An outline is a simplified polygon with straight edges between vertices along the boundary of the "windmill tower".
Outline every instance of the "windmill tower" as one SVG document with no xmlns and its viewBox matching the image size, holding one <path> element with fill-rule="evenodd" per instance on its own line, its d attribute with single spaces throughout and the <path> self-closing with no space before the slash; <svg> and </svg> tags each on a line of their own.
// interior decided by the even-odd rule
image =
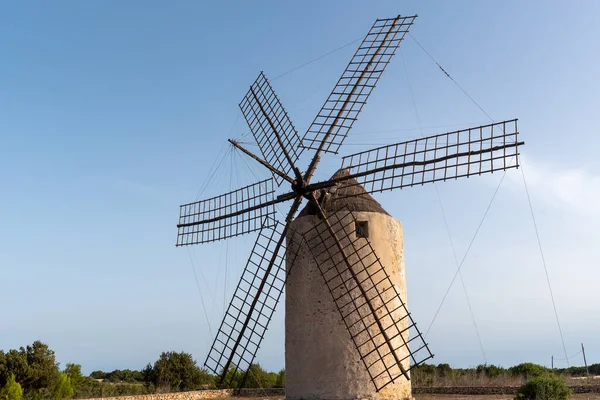
<svg viewBox="0 0 600 400">
<path fill-rule="evenodd" d="M 343 157 L 341 170 L 329 180 L 311 183 L 323 152 L 337 153 L 370 95 L 417 16 L 378 19 L 367 34 L 303 138 L 299 134 L 262 71 L 240 103 L 240 108 L 261 151 L 262 158 L 245 149 L 237 142 L 229 140 L 232 145 L 268 169 L 274 177 L 216 197 L 180 206 L 177 246 L 215 241 L 258 231 L 256 241 L 204 365 L 219 377 L 219 385 L 230 385 L 239 376 L 239 388 L 243 386 L 283 290 L 287 287 L 286 332 L 287 394 L 289 398 L 402 398 L 410 396 L 410 369 L 433 356 L 406 307 L 401 224 L 386 213 L 369 194 L 518 167 L 518 139 L 517 120 L 510 120 L 399 143 Z M 275 204 L 293 202 L 283 221 L 276 219 Z M 311 159 L 303 172 L 296 165 L 304 153 Z M 291 186 L 291 192 L 275 194 L 284 181 Z M 294 219 L 305 198 L 309 205 Z M 323 372 L 327 379 L 320 379 L 315 370 Z"/>
<path fill-rule="evenodd" d="M 332 258 L 326 247 L 334 243 L 322 243 L 319 232 L 320 220 L 315 209 L 309 203 L 292 224 L 292 230 L 306 236 L 306 243 L 294 244 L 300 249 L 288 248 L 293 253 L 297 252 L 294 264 L 288 263 L 288 271 L 293 267 L 295 271 L 288 276 L 286 290 L 285 354 L 286 358 L 286 398 L 291 399 L 336 399 L 369 398 L 405 399 L 411 397 L 411 387 L 409 379 L 398 379 L 375 394 L 376 387 L 370 381 L 376 376 L 375 383 L 384 383 L 388 368 L 396 363 L 391 354 L 383 358 L 375 352 L 368 354 L 368 349 L 355 347 L 363 340 L 360 333 L 370 322 L 363 323 L 363 315 L 368 312 L 367 307 L 354 307 L 345 297 L 333 298 L 329 291 L 342 283 L 346 271 L 339 267 L 344 262 Z M 392 339 L 404 369 L 410 370 L 408 349 L 401 345 L 409 340 L 409 319 L 403 306 L 406 302 L 406 283 L 404 271 L 402 225 L 385 211 L 355 180 L 343 182 L 324 194 L 321 206 L 335 226 L 343 245 L 357 249 L 359 254 L 348 254 L 355 258 L 353 268 L 363 282 L 370 275 L 376 282 L 385 278 L 384 271 L 390 279 L 378 285 L 382 291 L 389 290 L 387 311 L 382 301 L 373 301 L 380 319 L 385 321 L 384 312 L 397 321 L 403 336 Z M 347 175 L 348 171 L 340 169 L 331 179 Z M 340 310 L 343 314 L 352 313 L 343 322 L 340 318 Z M 355 288 L 353 297 L 359 298 L 360 294 Z M 380 338 L 374 342 L 381 346 L 384 341 Z M 392 285 L 399 295 L 399 302 Z M 354 335 L 350 337 L 348 326 Z M 371 285 L 364 283 L 367 290 Z M 396 368 L 395 374 L 402 373 Z M 361 264 L 354 264 L 359 259 Z"/>
</svg>

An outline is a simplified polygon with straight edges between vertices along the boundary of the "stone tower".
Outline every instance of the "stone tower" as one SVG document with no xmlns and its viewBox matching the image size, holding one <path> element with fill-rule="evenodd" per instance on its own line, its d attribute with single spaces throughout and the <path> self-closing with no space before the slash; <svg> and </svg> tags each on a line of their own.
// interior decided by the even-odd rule
<svg viewBox="0 0 600 400">
<path fill-rule="evenodd" d="M 349 399 L 406 399 L 411 397 L 411 382 L 402 377 L 377 392 L 339 313 L 310 250 L 304 243 L 299 250 L 286 285 L 285 340 L 286 400 Z M 402 299 L 406 304 L 406 288 L 403 247 L 402 224 L 392 217 L 355 181 L 350 180 L 342 183 L 323 194 L 320 199 L 321 207 L 330 218 L 343 209 L 344 216 L 350 211 L 361 228 L 359 234 L 366 236 L 380 259 L 393 284 L 398 290 Z M 290 231 L 296 231 L 303 234 L 310 231 L 319 221 L 315 211 L 309 204 L 292 223 Z M 340 170 L 334 176 L 348 173 L 344 170 Z M 347 197 L 348 192 L 363 195 Z M 408 369 L 408 359 L 403 362 L 403 366 Z"/>
</svg>

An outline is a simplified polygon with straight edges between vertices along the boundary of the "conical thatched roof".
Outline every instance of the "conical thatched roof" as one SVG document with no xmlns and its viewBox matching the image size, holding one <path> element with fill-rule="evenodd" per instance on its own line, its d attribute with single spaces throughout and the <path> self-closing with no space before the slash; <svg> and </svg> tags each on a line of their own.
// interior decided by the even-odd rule
<svg viewBox="0 0 600 400">
<path fill-rule="evenodd" d="M 329 214 L 340 210 L 344 208 L 353 211 L 376 212 L 389 215 L 377 201 L 369 194 L 365 190 L 355 179 L 350 179 L 341 182 L 334 186 L 323 190 L 317 198 L 325 213 Z M 316 210 L 309 202 L 302 211 L 298 214 L 298 218 L 309 215 L 317 215 Z M 331 179 L 334 179 L 348 175 L 348 170 L 342 168 L 335 173 Z"/>
</svg>

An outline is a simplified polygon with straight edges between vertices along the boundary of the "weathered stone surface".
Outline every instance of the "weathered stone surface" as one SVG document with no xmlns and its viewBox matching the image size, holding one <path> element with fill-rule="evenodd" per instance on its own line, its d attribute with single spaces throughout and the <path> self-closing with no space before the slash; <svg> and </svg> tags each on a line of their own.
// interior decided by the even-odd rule
<svg viewBox="0 0 600 400">
<path fill-rule="evenodd" d="M 304 244 L 299 252 L 286 285 L 286 400 L 355 399 L 406 399 L 411 397 L 411 381 L 401 378 L 377 392 L 341 317 L 316 263 L 308 247 Z M 369 241 L 404 301 L 406 303 L 406 286 L 403 253 L 402 223 L 386 214 L 377 212 L 353 212 L 352 215 L 359 221 L 368 221 Z M 309 232 L 319 220 L 317 216 L 307 215 L 294 220 L 291 229 L 301 233 Z M 404 367 L 408 369 L 408 358 L 404 363 Z M 402 358 L 407 354 L 399 354 Z"/>
</svg>

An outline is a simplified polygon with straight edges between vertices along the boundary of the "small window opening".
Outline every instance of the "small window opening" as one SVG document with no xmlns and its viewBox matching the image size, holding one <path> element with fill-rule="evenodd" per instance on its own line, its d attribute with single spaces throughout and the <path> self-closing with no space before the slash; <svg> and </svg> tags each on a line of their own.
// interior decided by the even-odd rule
<svg viewBox="0 0 600 400">
<path fill-rule="evenodd" d="M 355 228 L 356 237 L 359 238 L 367 238 L 369 237 L 368 226 L 368 221 L 356 221 Z"/>
</svg>

